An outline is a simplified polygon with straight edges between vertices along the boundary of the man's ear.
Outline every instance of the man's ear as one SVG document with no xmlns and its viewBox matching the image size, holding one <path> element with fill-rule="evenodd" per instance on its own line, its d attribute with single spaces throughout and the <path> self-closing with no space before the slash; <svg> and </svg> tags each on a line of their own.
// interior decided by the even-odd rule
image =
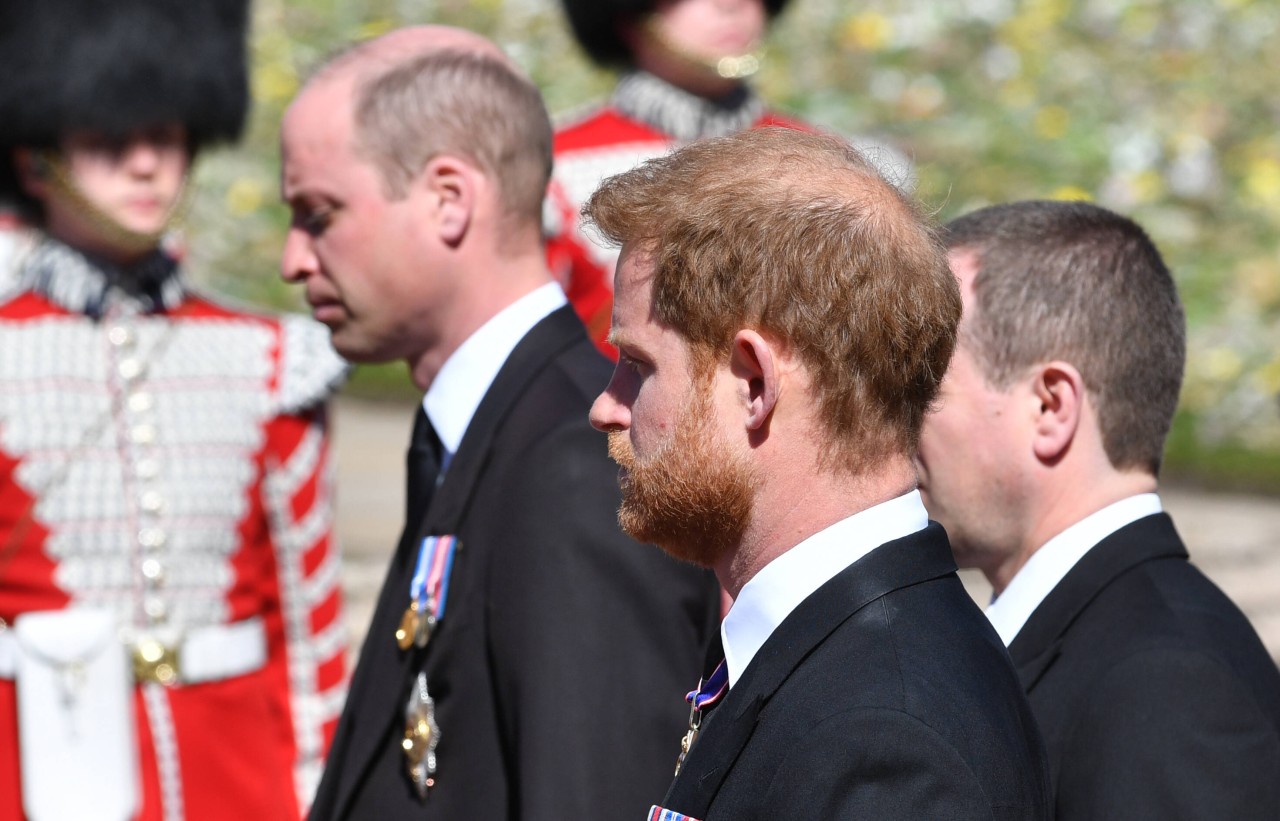
<svg viewBox="0 0 1280 821">
<path fill-rule="evenodd" d="M 431 159 L 426 165 L 415 184 L 424 187 L 441 240 L 452 247 L 458 246 L 466 236 L 471 226 L 478 195 L 478 171 L 462 159 L 448 155 L 441 155 Z"/>
<path fill-rule="evenodd" d="M 739 391 L 745 402 L 747 412 L 746 427 L 749 431 L 765 431 L 779 399 L 782 373 L 779 352 L 772 343 L 756 331 L 743 329 L 737 332 L 733 341 L 730 362 L 731 371 L 739 381 Z"/>
<path fill-rule="evenodd" d="M 1068 451 L 1083 420 L 1085 397 L 1085 383 L 1076 367 L 1061 361 L 1053 361 L 1038 366 L 1032 377 L 1031 389 L 1035 401 L 1039 403 L 1035 415 L 1033 431 L 1033 451 L 1038 458 L 1046 462 L 1056 462 Z"/>
<path fill-rule="evenodd" d="M 12 157 L 15 171 L 19 183 L 26 194 L 38 200 L 42 201 L 47 198 L 49 190 L 49 179 L 50 173 L 49 162 L 44 152 L 24 147 L 14 149 Z"/>
</svg>

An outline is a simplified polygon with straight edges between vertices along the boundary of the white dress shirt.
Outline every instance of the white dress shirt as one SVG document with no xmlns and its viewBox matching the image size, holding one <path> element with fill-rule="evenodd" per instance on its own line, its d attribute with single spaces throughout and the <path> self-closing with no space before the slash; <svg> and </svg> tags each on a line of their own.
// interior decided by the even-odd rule
<svg viewBox="0 0 1280 821">
<path fill-rule="evenodd" d="M 1119 529 L 1139 519 L 1162 512 L 1162 506 L 1157 493 L 1145 493 L 1126 498 L 1101 509 L 1067 528 L 1034 552 L 1005 589 L 986 610 L 986 615 L 1006 646 L 1010 645 L 1033 612 L 1083 556 L 1098 543 Z"/>
<path fill-rule="evenodd" d="M 458 449 L 471 420 L 498 373 L 520 341 L 544 318 L 568 302 L 561 287 L 553 281 L 525 295 L 495 315 L 477 330 L 449 356 L 424 396 L 422 406 L 442 444 L 441 467 L 443 472 Z"/>
<path fill-rule="evenodd" d="M 744 585 L 721 626 L 721 630 L 730 687 L 735 683 L 771 634 L 800 603 L 837 574 L 882 544 L 918 532 L 928 525 L 928 517 L 918 491 L 913 491 L 848 517 L 807 538 L 769 563 Z"/>
</svg>

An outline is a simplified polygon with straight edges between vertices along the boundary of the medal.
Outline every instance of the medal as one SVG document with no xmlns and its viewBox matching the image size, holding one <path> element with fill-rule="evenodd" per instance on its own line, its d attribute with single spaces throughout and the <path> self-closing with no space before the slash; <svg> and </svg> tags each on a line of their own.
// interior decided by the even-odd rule
<svg viewBox="0 0 1280 821">
<path fill-rule="evenodd" d="M 410 603 L 403 615 L 396 633 L 397 647 L 406 652 L 410 647 L 425 648 L 444 616 L 454 554 L 460 543 L 454 535 L 425 537 L 421 543 L 410 588 Z M 406 772 L 419 798 L 425 802 L 434 783 L 437 766 L 436 749 L 439 742 L 440 730 L 435 717 L 435 704 L 428 691 L 426 673 L 419 671 L 405 706 L 405 730 L 400 744 L 405 758 Z"/>
<path fill-rule="evenodd" d="M 411 644 L 415 643 L 416 637 L 423 619 L 420 618 L 418 611 L 418 604 L 415 599 L 404 612 L 399 626 L 395 632 L 396 641 L 400 650 L 407 650 Z"/>
<path fill-rule="evenodd" d="M 454 535 L 424 537 L 420 546 L 413 576 L 410 585 L 410 602 L 395 632 L 397 646 L 402 651 L 407 651 L 410 647 L 425 648 L 444 614 L 454 555 L 460 544 Z"/>
<path fill-rule="evenodd" d="M 427 608 L 423 616 L 416 620 L 412 641 L 419 648 L 424 648 L 427 644 L 430 638 L 431 632 L 437 624 L 437 618 L 433 613 L 435 606 L 429 599 Z"/>
<path fill-rule="evenodd" d="M 425 802 L 430 788 L 434 786 L 437 761 L 435 752 L 439 742 L 440 732 L 435 716 L 435 705 L 428 691 L 425 673 L 419 672 L 406 705 L 405 714 L 406 723 L 402 746 L 405 756 L 407 773 L 420 799 Z"/>
<path fill-rule="evenodd" d="M 699 735 L 704 712 L 717 704 L 728 690 L 728 675 L 726 662 L 722 661 L 707 680 L 699 682 L 698 688 L 688 693 L 686 699 L 690 705 L 689 729 L 681 740 L 681 751 L 676 761 L 675 775 L 678 776 L 687 757 Z"/>
</svg>

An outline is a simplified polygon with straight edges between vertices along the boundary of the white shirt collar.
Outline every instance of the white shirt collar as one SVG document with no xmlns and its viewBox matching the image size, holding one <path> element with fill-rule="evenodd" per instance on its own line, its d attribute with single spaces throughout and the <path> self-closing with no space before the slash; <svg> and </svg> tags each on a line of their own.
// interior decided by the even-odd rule
<svg viewBox="0 0 1280 821">
<path fill-rule="evenodd" d="M 450 355 L 425 394 L 422 405 L 443 446 L 442 465 L 447 468 L 449 460 L 457 451 L 474 414 L 499 371 L 517 345 L 535 325 L 567 302 L 562 288 L 554 282 L 544 285 L 525 295 L 493 316 Z"/>
<path fill-rule="evenodd" d="M 722 623 L 721 630 L 730 686 L 735 683 L 771 634 L 799 604 L 837 574 L 882 544 L 924 529 L 928 524 L 928 517 L 918 491 L 914 491 L 874 506 L 838 522 L 804 540 L 769 563 L 744 586 Z"/>
<path fill-rule="evenodd" d="M 1034 552 L 1005 589 L 986 610 L 986 615 L 1006 646 L 1010 645 L 1033 612 L 1083 556 L 1098 543 L 1119 529 L 1139 519 L 1162 512 L 1161 501 L 1156 493 L 1145 493 L 1126 498 L 1107 506 L 1077 522 L 1055 536 Z"/>
</svg>

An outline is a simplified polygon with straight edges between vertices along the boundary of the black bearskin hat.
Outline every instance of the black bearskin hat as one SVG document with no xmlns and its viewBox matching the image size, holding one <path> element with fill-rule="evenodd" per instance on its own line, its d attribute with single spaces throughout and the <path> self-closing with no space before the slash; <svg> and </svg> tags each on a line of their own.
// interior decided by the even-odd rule
<svg viewBox="0 0 1280 821">
<path fill-rule="evenodd" d="M 0 152 L 0 198 L 13 183 L 10 155 L 14 146 L 53 147 L 69 130 L 90 129 L 121 137 L 136 128 L 177 121 L 186 125 L 193 147 L 238 137 L 244 123 L 248 101 L 245 37 L 249 0 L 1 0 L 0 5 Z"/>
<path fill-rule="evenodd" d="M 633 63 L 629 48 L 620 33 L 620 27 L 624 21 L 638 19 L 653 11 L 656 4 L 655 0 L 564 0 L 565 10 L 576 38 L 591 58 L 598 64 L 604 66 L 627 67 Z M 788 0 L 763 0 L 768 15 L 772 18 L 781 12 Z"/>
</svg>

